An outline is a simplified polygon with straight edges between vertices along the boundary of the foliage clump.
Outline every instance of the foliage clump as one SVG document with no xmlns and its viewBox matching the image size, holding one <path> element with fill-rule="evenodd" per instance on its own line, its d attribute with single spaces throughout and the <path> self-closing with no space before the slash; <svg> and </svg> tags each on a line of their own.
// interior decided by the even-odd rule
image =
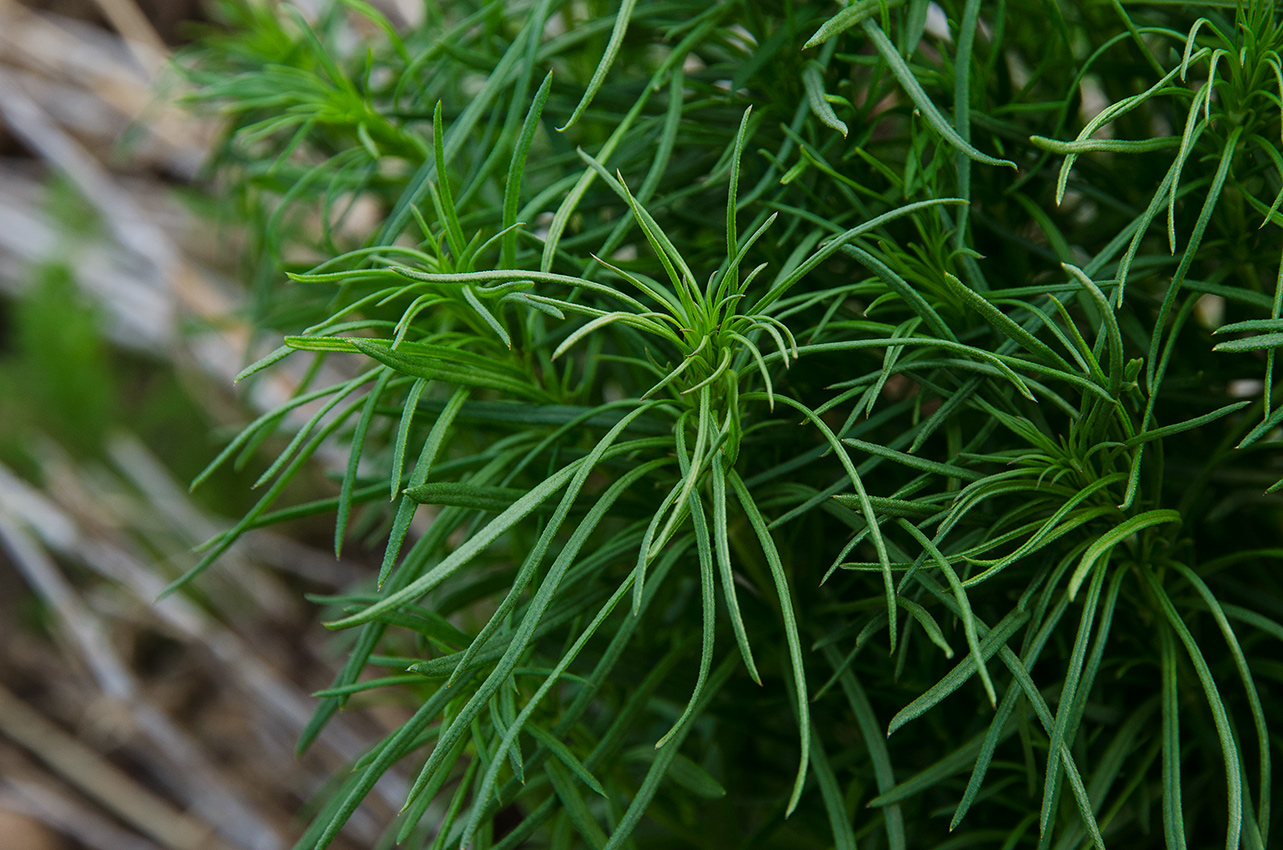
<svg viewBox="0 0 1283 850">
<path fill-rule="evenodd" d="M 253 226 L 257 320 L 285 345 L 244 372 L 248 378 L 296 351 L 315 360 L 292 402 L 252 423 L 214 462 L 251 457 L 299 410 L 257 506 L 207 550 L 204 569 L 244 531 L 282 517 L 336 511 L 335 547 L 370 544 L 384 553 L 367 586 L 332 600 L 329 626 L 351 634 L 347 666 L 323 697 L 302 747 L 353 694 L 378 689 L 415 707 L 410 720 L 355 765 L 299 844 L 325 847 L 384 771 L 406 761 L 418 775 L 389 839 L 415 846 L 1018 847 L 1270 847 L 1272 718 L 1280 713 L 1279 434 L 1283 408 L 1271 386 L 1283 325 L 1282 24 L 1273 3 L 854 2 L 433 2 L 417 24 L 392 21 L 361 0 L 342 0 L 309 20 L 290 6 L 224 4 L 229 29 L 209 35 L 189 58 L 199 97 L 227 116 L 219 170 Z M 272 512 L 288 481 L 327 440 L 347 450 L 332 493 Z"/>
</svg>

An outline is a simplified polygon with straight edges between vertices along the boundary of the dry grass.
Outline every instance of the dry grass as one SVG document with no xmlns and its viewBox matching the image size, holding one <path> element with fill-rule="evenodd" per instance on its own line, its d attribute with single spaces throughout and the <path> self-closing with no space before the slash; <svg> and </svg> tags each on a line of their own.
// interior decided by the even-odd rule
<svg viewBox="0 0 1283 850">
<path fill-rule="evenodd" d="M 193 562 L 192 548 L 228 524 L 187 498 L 186 489 L 137 435 L 125 429 L 111 437 L 105 458 L 77 459 L 49 439 L 28 446 L 37 471 L 0 468 L 0 709 L 0 820 L 9 850 L 85 847 L 107 850 L 275 850 L 293 840 L 306 795 L 401 719 L 397 711 L 331 724 L 316 749 L 297 761 L 292 748 L 313 707 L 307 693 L 333 677 L 333 656 L 323 644 L 298 638 L 311 615 L 300 602 L 298 574 L 306 573 L 308 590 L 339 588 L 350 580 L 353 566 L 274 533 L 252 535 L 194 599 L 173 597 L 154 605 L 159 589 Z M 0 286 L 7 298 L 21 298 L 39 265 L 54 258 L 71 263 L 78 286 L 96 304 L 111 345 L 138 353 L 154 372 L 173 372 L 216 422 L 235 410 L 224 389 L 244 361 L 249 329 L 234 317 L 240 295 L 228 279 L 228 233 L 215 233 L 174 199 L 174 189 L 196 175 L 211 134 L 172 103 L 178 84 L 163 75 L 166 47 L 146 11 L 131 0 L 98 0 L 96 10 L 115 30 L 0 0 L 0 186 Z M 54 178 L 69 183 L 107 225 L 100 233 L 74 234 L 75 251 L 47 209 L 48 185 Z M 390 776 L 374 804 L 377 816 L 356 823 L 352 838 L 364 842 L 404 795 L 403 780 Z M 253 406 L 269 407 L 291 392 L 285 373 L 256 387 Z"/>
</svg>

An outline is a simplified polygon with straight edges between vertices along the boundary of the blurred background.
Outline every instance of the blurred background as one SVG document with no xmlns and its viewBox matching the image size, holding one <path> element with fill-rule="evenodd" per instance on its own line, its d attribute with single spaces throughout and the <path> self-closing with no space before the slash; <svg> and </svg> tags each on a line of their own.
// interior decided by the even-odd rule
<svg viewBox="0 0 1283 850">
<path fill-rule="evenodd" d="M 186 486 L 237 429 L 291 393 L 291 372 L 279 369 L 247 393 L 236 393 L 231 379 L 259 351 L 243 315 L 242 237 L 235 216 L 201 174 L 218 131 L 183 108 L 184 80 L 172 70 L 170 57 L 210 21 L 200 0 L 0 0 L 0 648 L 0 846 L 7 850 L 286 849 L 297 838 L 325 781 L 405 719 L 403 708 L 385 703 L 343 713 L 301 759 L 293 749 L 315 705 L 310 693 L 331 683 L 341 648 L 319 628 L 307 595 L 334 592 L 366 569 L 331 553 L 332 517 L 324 516 L 253 532 L 183 594 L 155 602 L 160 590 L 197 561 L 192 549 L 231 524 L 254 500 L 251 472 L 222 471 L 191 495 Z M 336 846 L 369 847 L 404 798 L 405 777 L 389 773 Z M 331 488 L 322 465 L 300 488 Z"/>
</svg>

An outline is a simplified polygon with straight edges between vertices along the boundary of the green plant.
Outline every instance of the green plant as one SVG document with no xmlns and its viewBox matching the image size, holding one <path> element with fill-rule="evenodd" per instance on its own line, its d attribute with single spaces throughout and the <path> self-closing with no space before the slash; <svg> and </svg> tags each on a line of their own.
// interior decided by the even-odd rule
<svg viewBox="0 0 1283 850">
<path fill-rule="evenodd" d="M 399 30 L 367 3 L 342 0 L 313 20 L 267 7 L 224 4 L 234 26 L 189 57 L 200 96 L 229 116 L 221 163 L 256 233 L 261 324 L 304 331 L 242 373 L 251 377 L 297 350 L 316 359 L 293 401 L 253 422 L 213 462 L 251 461 L 294 411 L 313 406 L 260 478 L 264 497 L 175 587 L 211 563 L 246 530 L 287 517 L 336 511 L 336 552 L 355 534 L 384 550 L 370 586 L 324 602 L 351 637 L 345 671 L 326 692 L 302 747 L 351 695 L 381 688 L 414 706 L 413 717 L 359 762 L 301 839 L 300 848 L 326 846 L 383 772 L 404 759 L 419 772 L 389 839 L 418 846 L 998 847 L 1269 846 L 1272 766 L 1283 598 L 1270 562 L 1279 555 L 1278 423 L 1270 386 L 1280 333 L 1282 27 L 1272 3 L 1207 4 L 900 2 L 813 3 L 457 2 L 428 3 L 425 23 Z M 326 440 L 348 449 L 332 496 L 273 510 L 291 479 Z M 359 201 L 384 213 L 372 235 L 342 221 Z M 335 385 L 311 387 L 325 362 L 364 369 Z M 302 250 L 321 253 L 319 265 L 293 264 L 285 288 L 272 270 Z M 1110 106 L 1080 119 L 1084 91 L 1101 92 Z M 407 546 L 416 509 L 431 523 Z"/>
</svg>

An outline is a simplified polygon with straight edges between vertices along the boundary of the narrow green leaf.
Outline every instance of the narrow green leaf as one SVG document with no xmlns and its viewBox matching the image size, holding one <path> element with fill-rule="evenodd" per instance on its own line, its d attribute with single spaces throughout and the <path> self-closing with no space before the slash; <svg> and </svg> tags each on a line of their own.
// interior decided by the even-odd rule
<svg viewBox="0 0 1283 850">
<path fill-rule="evenodd" d="M 699 702 L 712 664 L 714 649 L 716 618 L 714 575 L 712 547 L 706 516 L 698 493 L 691 492 L 687 497 L 694 530 L 700 575 L 702 624 L 700 658 L 696 681 L 685 708 L 668 732 L 656 742 L 655 748 L 661 748 L 684 726 Z M 684 453 L 679 452 L 679 458 L 686 467 Z"/>
<path fill-rule="evenodd" d="M 626 845 L 635 826 L 642 818 L 659 787 L 679 753 L 680 746 L 691 729 L 689 722 L 664 748 L 658 750 L 645 779 L 616 825 L 604 850 L 617 850 Z M 734 657 L 727 657 L 711 676 L 703 699 L 694 712 L 695 716 L 700 715 L 708 702 L 728 680 L 734 669 Z"/>
<path fill-rule="evenodd" d="M 954 198 L 941 198 L 910 203 L 868 220 L 836 236 L 803 262 L 772 285 L 771 289 L 746 311 L 746 315 L 754 316 L 763 315 L 769 306 L 780 299 L 800 280 L 855 238 L 897 219 L 932 206 L 966 204 L 965 200 Z"/>
<path fill-rule="evenodd" d="M 522 489 L 490 486 L 481 486 L 455 482 L 431 482 L 409 487 L 405 491 L 405 495 L 415 502 L 421 504 L 459 507 L 490 512 L 501 512 L 509 507 L 528 491 Z"/>
<path fill-rule="evenodd" d="M 242 369 L 233 379 L 234 384 L 280 361 L 290 354 L 294 349 L 287 345 L 282 345 L 269 354 Z"/>
<path fill-rule="evenodd" d="M 402 374 L 429 380 L 438 380 L 462 386 L 487 388 L 507 392 L 532 400 L 544 400 L 544 394 L 533 382 L 522 380 L 491 368 L 475 365 L 462 366 L 445 360 L 406 352 L 405 347 L 400 350 L 394 350 L 366 339 L 352 339 L 351 343 L 358 351 Z"/>
<path fill-rule="evenodd" d="M 967 594 L 956 572 L 931 539 L 921 532 L 916 526 L 901 517 L 897 521 L 901 528 L 910 533 L 942 572 L 954 592 L 960 611 L 966 637 L 970 650 L 971 658 L 980 677 L 991 705 L 997 707 L 997 699 L 995 689 L 985 664 L 977 634 L 975 620 Z"/>
<path fill-rule="evenodd" d="M 582 763 L 561 740 L 536 724 L 526 724 L 525 730 L 548 748 L 567 768 L 593 791 L 603 797 L 608 796 L 598 780 L 586 769 Z"/>
<path fill-rule="evenodd" d="M 1212 331 L 1213 335 L 1231 332 L 1241 332 L 1260 331 L 1283 332 L 1283 319 L 1277 318 L 1259 319 L 1242 321 L 1225 324 Z"/>
<path fill-rule="evenodd" d="M 1246 400 L 1229 404 L 1201 416 L 1170 425 L 1144 431 L 1126 440 L 1124 444 L 1130 448 L 1152 441 L 1164 439 L 1170 436 L 1197 428 L 1238 411 L 1252 403 Z"/>
<path fill-rule="evenodd" d="M 735 139 L 731 162 L 730 181 L 727 197 L 726 230 L 727 258 L 735 258 L 739 252 L 736 218 L 739 179 L 744 142 L 752 109 L 751 104 L 744 112 Z M 718 290 L 718 297 L 724 292 L 737 292 L 738 276 L 738 266 L 728 268 Z"/>
<path fill-rule="evenodd" d="M 835 844 L 835 850 L 858 850 L 852 823 L 852 818 L 847 810 L 843 793 L 825 753 L 818 735 L 814 732 L 811 746 L 812 756 L 812 769 L 815 774 L 821 795 L 829 820 L 829 825 Z"/>
<path fill-rule="evenodd" d="M 527 158 L 550 90 L 553 74 L 551 69 L 544 78 L 535 95 L 521 127 L 507 175 L 503 206 L 501 252 L 501 266 L 511 269 L 515 264 L 517 214 Z"/>
<path fill-rule="evenodd" d="M 877 522 L 875 510 L 864 486 L 862 478 L 843 447 L 826 423 L 809 408 L 799 402 L 781 395 L 779 400 L 799 411 L 820 431 L 842 465 L 855 489 L 861 511 L 866 519 L 882 569 L 884 588 L 889 626 L 889 641 L 893 651 L 895 647 L 897 622 L 894 583 L 891 573 L 885 542 Z M 746 394 L 742 397 L 747 400 L 754 398 L 754 394 Z"/>
<path fill-rule="evenodd" d="M 980 294 L 973 291 L 952 274 L 946 272 L 945 277 L 954 293 L 960 297 L 967 305 L 981 314 L 984 319 L 1003 334 L 1052 367 L 1068 371 L 1072 370 L 1068 363 L 1045 344 L 1003 313 Z"/>
<path fill-rule="evenodd" d="M 706 799 L 716 799 L 726 796 L 726 789 L 719 783 L 703 768 L 688 757 L 678 753 L 674 758 L 668 770 L 668 777 L 674 782 L 699 797 Z"/>
<path fill-rule="evenodd" d="M 395 442 L 390 479 L 390 493 L 389 500 L 395 500 L 401 485 L 404 468 L 404 456 L 414 415 L 420 398 L 428 383 L 426 379 L 420 378 L 413 382 L 404 404 Z M 354 441 L 354 446 L 360 445 Z"/>
<path fill-rule="evenodd" d="M 1242 830 L 1242 810 L 1243 794 L 1239 750 L 1218 688 L 1199 646 L 1166 592 L 1150 568 L 1143 566 L 1143 572 L 1173 631 L 1185 648 L 1203 688 L 1220 742 L 1226 771 L 1227 821 L 1226 850 L 1238 850 Z"/>
<path fill-rule="evenodd" d="M 636 408 L 599 441 L 592 451 L 580 461 L 573 462 L 551 476 L 477 533 L 434 568 L 399 592 L 394 593 L 357 615 L 329 625 L 333 627 L 343 627 L 378 615 L 420 595 L 465 565 L 483 549 L 513 526 L 554 492 L 566 487 L 566 493 L 544 537 L 551 537 L 569 505 L 582 488 L 585 480 L 601 461 L 610 457 L 612 448 L 617 454 L 636 449 L 630 444 L 613 445 L 631 417 L 638 416 L 650 406 L 643 404 Z M 438 746 L 430 755 L 411 788 L 410 799 L 416 797 L 435 775 L 447 768 L 443 755 L 465 734 L 465 725 L 470 723 L 494 694 L 509 678 L 521 655 L 527 651 L 530 641 L 580 549 L 611 504 L 603 499 L 594 505 L 548 570 L 497 664 L 441 733 Z"/>
<path fill-rule="evenodd" d="M 370 423 L 379 400 L 394 374 L 393 370 L 386 370 L 381 374 L 367 397 L 352 437 L 351 447 L 338 498 L 334 538 L 334 550 L 336 558 L 340 557 L 347 526 L 350 516 L 356 477 Z"/>
<path fill-rule="evenodd" d="M 1099 559 L 1120 542 L 1144 529 L 1161 524 L 1182 522 L 1182 517 L 1179 511 L 1168 509 L 1154 509 L 1129 518 L 1097 539 L 1088 547 L 1071 577 L 1067 590 L 1070 600 L 1074 599 L 1079 588 Z"/>
<path fill-rule="evenodd" d="M 904 0 L 856 0 L 858 1 L 844 8 L 822 25 L 802 47 L 806 49 L 817 46 L 855 26 L 883 9 L 889 9 L 903 4 Z"/>
<path fill-rule="evenodd" d="M 527 281 L 562 284 L 572 288 L 588 290 L 607 297 L 622 301 L 639 310 L 646 309 L 642 303 L 612 287 L 581 278 L 541 271 L 496 269 L 487 271 L 448 273 L 434 273 L 401 266 L 395 266 L 390 269 L 399 276 L 428 283 L 453 284 L 486 283 L 494 281 Z"/>
<path fill-rule="evenodd" d="M 888 795 L 895 786 L 894 773 L 885 739 L 866 693 L 850 667 L 842 667 L 835 646 L 826 646 L 823 651 L 829 663 L 833 666 L 847 701 L 854 715 L 864 743 L 873 765 L 876 784 L 881 795 Z M 886 803 L 883 813 L 884 824 L 890 850 L 907 850 L 902 810 L 896 802 Z"/>
<path fill-rule="evenodd" d="M 753 681 L 760 685 L 761 679 L 756 667 L 746 633 L 735 587 L 735 578 L 731 567 L 727 509 L 726 473 L 720 456 L 711 465 L 711 475 L 713 487 L 713 536 L 721 586 L 725 603 L 732 623 L 732 628 L 743 662 Z"/>
<path fill-rule="evenodd" d="M 1270 818 L 1272 774 L 1270 753 L 1271 741 L 1267 720 L 1251 670 L 1232 626 L 1229 622 L 1220 602 L 1207 585 L 1192 569 L 1178 562 L 1172 562 L 1172 566 L 1190 583 L 1212 614 L 1231 652 L 1248 700 L 1256 733 L 1260 761 L 1259 774 L 1257 821 L 1260 825 L 1262 833 L 1267 837 Z M 1262 837 L 1262 847 L 1266 843 Z"/>
<path fill-rule="evenodd" d="M 1014 162 L 995 158 L 982 153 L 962 138 L 944 118 L 922 88 L 913 73 L 896 48 L 875 21 L 866 17 L 860 23 L 900 84 L 931 127 L 944 138 L 947 143 L 969 158 L 987 165 L 1017 167 Z"/>
<path fill-rule="evenodd" d="M 477 297 L 472 287 L 464 285 L 461 289 L 465 299 L 481 319 L 496 333 L 507 348 L 512 349 L 512 341 L 507 331 L 499 320 Z"/>
<path fill-rule="evenodd" d="M 1169 248 L 1174 254 L 1176 246 L 1175 223 L 1175 202 L 1183 168 L 1192 150 L 1193 144 L 1205 126 L 1205 122 L 1198 122 L 1198 112 L 1205 106 L 1204 101 L 1211 97 L 1212 85 L 1206 81 L 1196 93 L 1187 116 L 1186 124 L 1180 142 L 1180 149 L 1173 164 L 1173 177 L 1168 194 L 1168 226 Z M 1187 52 L 1190 45 L 1192 41 L 1187 44 Z"/>
<path fill-rule="evenodd" d="M 1036 147 L 1057 154 L 1078 154 L 1094 152 L 1125 153 L 1149 152 L 1175 146 L 1180 144 L 1180 138 L 1175 136 L 1161 136 L 1150 139 L 1134 140 L 1110 139 L 1083 139 L 1070 142 L 1065 142 L 1036 135 L 1028 137 Z"/>
<path fill-rule="evenodd" d="M 562 810 L 579 833 L 594 850 L 601 850 L 607 842 L 607 836 L 595 819 L 574 784 L 558 762 L 549 762 L 545 769 L 556 794 L 562 805 Z"/>
<path fill-rule="evenodd" d="M 1161 645 L 1162 715 L 1162 768 L 1163 780 L 1162 799 L 1164 835 L 1169 850 L 1182 850 L 1186 847 L 1180 770 L 1181 754 L 1179 722 L 1179 696 L 1177 675 L 1175 642 L 1170 628 L 1160 629 Z"/>
<path fill-rule="evenodd" d="M 558 128 L 558 132 L 563 132 L 575 124 L 589 105 L 605 81 L 606 76 L 621 46 L 636 5 L 637 0 L 622 0 L 606 49 L 593 74 L 583 95 L 566 123 Z"/>
<path fill-rule="evenodd" d="M 438 101 L 434 107 L 433 118 L 433 147 L 437 184 L 429 184 L 434 202 L 439 208 L 438 213 L 445 227 L 448 241 L 456 261 L 460 261 L 466 249 L 466 242 L 458 217 L 445 168 L 444 133 L 441 114 L 443 105 Z"/>
<path fill-rule="evenodd" d="M 329 845 L 375 784 L 402 755 L 402 747 L 416 738 L 430 723 L 454 694 L 441 687 L 416 710 L 413 716 L 407 721 L 386 741 L 378 745 L 380 749 L 379 755 L 360 773 L 359 777 L 340 801 L 314 846 L 321 850 Z"/>
<path fill-rule="evenodd" d="M 1057 707 L 1054 728 L 1050 735 L 1047 766 L 1045 773 L 1043 798 L 1039 821 L 1040 832 L 1046 834 L 1056 798 L 1061 766 L 1061 752 L 1066 749 L 1067 737 L 1091 630 L 1093 626 L 1098 603 L 1104 586 L 1105 574 L 1103 570 L 1094 574 L 1084 606 Z"/>
<path fill-rule="evenodd" d="M 418 684 L 424 682 L 423 677 L 416 674 L 406 674 L 365 680 L 348 685 L 329 688 L 313 692 L 311 696 L 319 698 L 343 696 L 375 689 L 405 684 Z"/>
<path fill-rule="evenodd" d="M 978 669 L 974 659 L 969 656 L 957 664 L 938 682 L 895 715 L 888 726 L 887 736 L 891 735 L 910 721 L 919 717 L 964 684 Z M 980 658 L 986 661 L 994 655 L 1005 643 L 1029 618 L 1029 611 L 1013 610 L 979 641 Z"/>
<path fill-rule="evenodd" d="M 931 641 L 945 653 L 946 657 L 951 659 L 955 653 L 946 640 L 940 627 L 930 612 L 917 603 L 903 596 L 897 596 L 896 600 L 898 605 L 910 613 L 917 622 L 921 625 Z"/>
<path fill-rule="evenodd" d="M 1080 282 L 1090 295 L 1102 317 L 1109 351 L 1109 367 L 1107 376 L 1110 382 L 1109 389 L 1111 396 L 1119 398 L 1123 377 L 1123 347 L 1120 329 L 1114 307 L 1097 286 L 1082 270 L 1071 264 L 1061 263 L 1062 267 Z"/>
<path fill-rule="evenodd" d="M 1219 164 L 1184 253 L 1169 286 L 1153 328 L 1149 353 L 1146 363 L 1146 385 L 1152 394 L 1156 393 L 1155 371 L 1159 358 L 1160 348 L 1165 327 L 1170 312 L 1200 245 L 1204 234 L 1221 195 L 1232 165 L 1236 149 L 1244 128 L 1239 126 L 1232 129 L 1222 151 Z"/>
<path fill-rule="evenodd" d="M 824 88 L 822 67 L 814 61 L 810 61 L 803 67 L 802 78 L 807 95 L 808 103 L 811 110 L 821 123 L 837 131 L 844 139 L 848 134 L 848 126 L 839 119 L 828 101 Z"/>
<path fill-rule="evenodd" d="M 1240 338 L 1219 343 L 1213 347 L 1213 351 L 1222 352 L 1240 352 L 1277 349 L 1283 342 L 1283 332 L 1275 332 Z"/>
<path fill-rule="evenodd" d="M 1083 127 L 1075 141 L 1083 141 L 1089 139 L 1100 127 L 1137 108 L 1153 97 L 1179 73 L 1179 69 L 1174 69 L 1145 91 L 1118 101 L 1105 108 Z M 1067 154 L 1059 174 L 1056 196 L 1057 206 L 1062 202 L 1069 174 L 1078 155 L 1072 152 Z M 1207 51 L 1200 51 L 1198 55 L 1202 55 Z"/>
<path fill-rule="evenodd" d="M 451 428 L 470 391 L 467 387 L 459 387 L 455 391 L 435 421 L 409 479 L 408 488 L 412 489 L 422 485 L 428 480 L 432 467 Z M 386 546 L 376 585 L 381 588 L 388 577 L 399 554 L 416 508 L 416 503 L 408 497 L 403 497 L 395 516 Z"/>
<path fill-rule="evenodd" d="M 784 624 L 797 700 L 797 710 L 801 749 L 799 766 L 792 793 L 786 808 L 786 816 L 792 813 L 799 802 L 807 774 L 811 733 L 810 724 L 809 701 L 795 613 L 787 576 L 765 521 L 747 488 L 737 473 L 732 470 L 728 475 L 729 482 L 751 525 L 766 558 L 774 582 Z"/>
</svg>

